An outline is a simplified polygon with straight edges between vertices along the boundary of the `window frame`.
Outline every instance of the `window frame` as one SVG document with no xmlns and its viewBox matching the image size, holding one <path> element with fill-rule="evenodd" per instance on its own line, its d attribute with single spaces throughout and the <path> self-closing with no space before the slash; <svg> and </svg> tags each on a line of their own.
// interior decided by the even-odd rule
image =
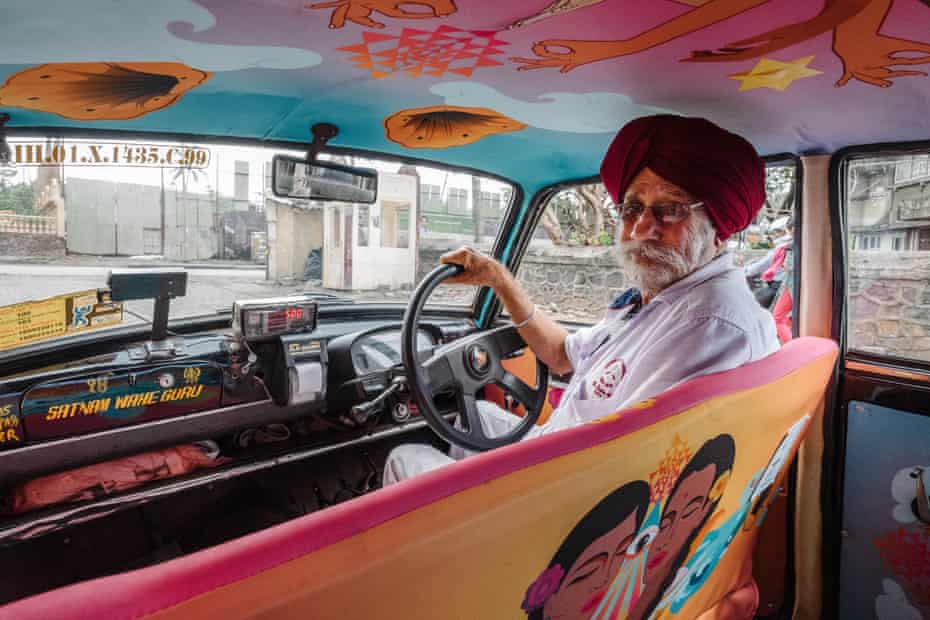
<svg viewBox="0 0 930 620">
<path fill-rule="evenodd" d="M 885 143 L 848 147 L 837 151 L 831 157 L 829 174 L 830 184 L 830 207 L 833 249 L 833 303 L 834 315 L 831 333 L 840 346 L 840 358 L 843 368 L 850 368 L 850 364 L 858 371 L 872 372 L 887 375 L 926 376 L 930 382 L 930 360 L 925 361 L 894 355 L 885 355 L 850 349 L 847 334 L 851 324 L 850 317 L 848 284 L 851 252 L 872 251 L 873 247 L 863 248 L 867 236 L 880 236 L 866 233 L 854 233 L 860 237 L 857 243 L 850 240 L 849 221 L 846 204 L 846 183 L 849 165 L 858 160 L 882 157 L 898 157 L 930 155 L 930 140 L 901 143 Z M 895 178 L 899 168 L 895 165 Z"/>
</svg>

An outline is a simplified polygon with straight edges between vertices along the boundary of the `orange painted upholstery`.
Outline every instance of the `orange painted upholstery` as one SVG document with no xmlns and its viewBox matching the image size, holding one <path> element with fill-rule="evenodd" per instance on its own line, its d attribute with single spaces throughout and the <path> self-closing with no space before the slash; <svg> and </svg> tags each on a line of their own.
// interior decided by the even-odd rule
<svg viewBox="0 0 930 620">
<path fill-rule="evenodd" d="M 762 521 L 832 374 L 837 350 L 832 341 L 801 337 L 766 359 L 732 371 L 696 379 L 645 403 L 593 423 L 489 452 L 308 516 L 223 545 L 153 567 L 64 588 L 0 608 L 0 618 L 302 618 L 541 618 L 563 612 L 564 618 L 747 618 L 757 601 L 750 563 Z"/>
</svg>

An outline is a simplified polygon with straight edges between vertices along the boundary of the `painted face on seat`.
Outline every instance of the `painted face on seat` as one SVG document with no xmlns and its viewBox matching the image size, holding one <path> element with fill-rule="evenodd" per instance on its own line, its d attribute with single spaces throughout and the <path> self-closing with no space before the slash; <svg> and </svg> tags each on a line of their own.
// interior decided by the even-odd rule
<svg viewBox="0 0 930 620">
<path fill-rule="evenodd" d="M 722 434 L 707 441 L 689 461 L 680 473 L 662 510 L 658 531 L 648 550 L 643 578 L 643 592 L 636 605 L 628 617 L 632 619 L 648 618 L 688 557 L 693 543 L 712 514 L 726 489 L 736 454 L 735 442 L 730 435 Z"/>
<path fill-rule="evenodd" d="M 622 565 L 626 552 L 635 538 L 644 518 L 650 498 L 649 485 L 643 481 L 635 481 L 622 486 L 605 497 L 581 518 L 567 535 L 547 566 L 527 590 L 521 607 L 531 620 L 580 620 L 590 618 Z"/>
<path fill-rule="evenodd" d="M 672 565 L 697 528 L 704 522 L 711 506 L 708 496 L 715 479 L 715 466 L 711 463 L 699 471 L 695 471 L 682 481 L 674 496 L 670 497 L 661 517 L 658 533 L 651 547 L 646 564 L 645 578 L 647 582 L 662 581 L 669 573 Z"/>
<path fill-rule="evenodd" d="M 637 530 L 636 514 L 631 513 L 614 528 L 591 543 L 568 570 L 559 588 L 544 605 L 544 617 L 553 620 L 563 620 L 588 617 L 595 609 L 605 594 L 606 590 L 618 571 L 625 552 L 632 542 Z"/>
</svg>

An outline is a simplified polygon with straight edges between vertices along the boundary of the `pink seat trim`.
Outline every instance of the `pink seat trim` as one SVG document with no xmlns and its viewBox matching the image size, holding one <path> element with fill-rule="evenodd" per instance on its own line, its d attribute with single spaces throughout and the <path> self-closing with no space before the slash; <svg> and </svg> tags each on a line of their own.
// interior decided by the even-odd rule
<svg viewBox="0 0 930 620">
<path fill-rule="evenodd" d="M 143 569 L 77 584 L 15 602 L 0 609 L 0 618 L 34 619 L 59 618 L 64 619 L 139 618 L 214 589 L 233 583 L 333 544 L 416 509 L 482 483 L 549 460 L 607 442 L 687 410 L 702 401 L 766 385 L 821 358 L 834 355 L 838 347 L 833 341 L 817 338 L 801 338 L 787 343 L 780 351 L 767 358 L 730 371 L 700 377 L 663 393 L 647 409 L 630 409 L 616 420 L 574 428 L 483 454 L 380 491 L 198 553 Z"/>
</svg>

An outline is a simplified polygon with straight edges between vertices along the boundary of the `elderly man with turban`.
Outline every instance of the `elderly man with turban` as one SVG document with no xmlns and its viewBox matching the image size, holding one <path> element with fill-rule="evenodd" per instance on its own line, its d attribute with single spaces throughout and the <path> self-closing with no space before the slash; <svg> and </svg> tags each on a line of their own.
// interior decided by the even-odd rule
<svg viewBox="0 0 930 620">
<path fill-rule="evenodd" d="M 526 439 L 585 423 L 657 395 L 696 376 L 728 370 L 772 354 L 779 346 L 774 322 L 755 300 L 740 269 L 725 250 L 725 239 L 751 224 L 765 200 L 765 165 L 749 142 L 703 119 L 663 115 L 639 118 L 625 125 L 613 140 L 601 165 L 601 179 L 621 212 L 622 226 L 618 241 L 622 269 L 633 287 L 614 300 L 601 323 L 570 333 L 536 307 L 505 266 L 467 247 L 442 256 L 441 262 L 462 265 L 465 271 L 449 281 L 493 287 L 532 351 L 557 374 L 574 373 L 560 403 L 547 422 L 531 430 Z M 469 455 L 467 451 L 454 445 L 448 455 L 430 446 L 411 444 L 396 447 L 388 457 L 384 474 L 385 485 L 434 469 Z M 488 402 L 479 402 L 479 413 L 488 435 L 502 435 L 520 420 Z"/>
</svg>

